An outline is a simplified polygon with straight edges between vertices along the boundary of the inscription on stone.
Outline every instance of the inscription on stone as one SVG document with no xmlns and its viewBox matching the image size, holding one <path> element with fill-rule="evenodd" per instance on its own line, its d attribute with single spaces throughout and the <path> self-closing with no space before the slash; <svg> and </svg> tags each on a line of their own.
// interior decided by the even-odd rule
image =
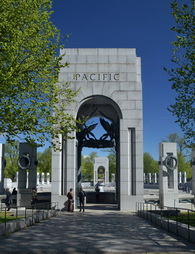
<svg viewBox="0 0 195 254">
<path fill-rule="evenodd" d="M 78 81 L 119 81 L 119 73 L 77 73 L 73 74 L 73 80 Z"/>
</svg>

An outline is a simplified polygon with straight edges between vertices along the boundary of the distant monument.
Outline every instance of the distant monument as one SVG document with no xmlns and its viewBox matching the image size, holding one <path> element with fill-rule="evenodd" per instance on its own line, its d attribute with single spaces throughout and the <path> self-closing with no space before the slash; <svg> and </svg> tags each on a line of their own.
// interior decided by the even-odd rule
<svg viewBox="0 0 195 254">
<path fill-rule="evenodd" d="M 104 184 L 109 182 L 109 161 L 107 157 L 97 157 L 95 158 L 94 169 L 94 185 L 95 185 L 99 182 L 100 184 L 100 182 L 104 183 Z"/>
</svg>

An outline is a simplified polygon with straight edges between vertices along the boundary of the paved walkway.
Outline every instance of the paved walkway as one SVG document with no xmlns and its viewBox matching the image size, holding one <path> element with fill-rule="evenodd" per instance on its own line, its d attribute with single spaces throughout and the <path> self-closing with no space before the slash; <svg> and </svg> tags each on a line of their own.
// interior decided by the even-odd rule
<svg viewBox="0 0 195 254">
<path fill-rule="evenodd" d="M 34 226 L 24 229 L 6 236 L 0 236 L 0 253 L 23 253 L 35 253 L 39 254 L 44 253 L 106 253 L 188 253 L 195 253 L 195 244 L 190 243 L 163 230 L 155 227 L 147 221 L 139 217 L 132 213 L 115 211 L 116 210 L 101 210 L 101 208 L 94 210 L 89 207 L 87 208 L 85 213 L 76 211 L 73 213 L 59 212 L 58 216 L 34 225 Z"/>
</svg>

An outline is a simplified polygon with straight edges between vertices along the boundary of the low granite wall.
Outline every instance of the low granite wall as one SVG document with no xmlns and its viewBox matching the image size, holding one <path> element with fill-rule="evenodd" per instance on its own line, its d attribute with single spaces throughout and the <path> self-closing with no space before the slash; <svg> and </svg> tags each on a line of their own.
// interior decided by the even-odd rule
<svg viewBox="0 0 195 254">
<path fill-rule="evenodd" d="M 36 223 L 41 221 L 42 220 L 48 219 L 51 217 L 56 216 L 56 210 L 41 210 L 39 211 L 34 211 L 32 215 L 27 215 L 27 217 L 26 218 L 22 218 L 4 223 L 0 223 L 0 235 L 5 235 L 14 232 L 23 228 L 31 226 Z"/>
<path fill-rule="evenodd" d="M 195 243 L 195 227 L 191 226 L 187 227 L 189 226 L 187 224 L 183 224 L 169 219 L 158 214 L 144 210 L 145 211 L 141 210 L 143 211 L 139 211 L 139 216 L 144 218 L 145 219 L 149 220 L 156 225 L 170 232 L 187 240 L 191 242 Z"/>
<path fill-rule="evenodd" d="M 111 192 L 99 192 L 98 194 L 95 192 L 87 192 L 86 197 L 86 202 L 89 203 L 97 203 L 108 204 L 112 204 L 116 202 L 115 199 L 115 193 Z"/>
</svg>

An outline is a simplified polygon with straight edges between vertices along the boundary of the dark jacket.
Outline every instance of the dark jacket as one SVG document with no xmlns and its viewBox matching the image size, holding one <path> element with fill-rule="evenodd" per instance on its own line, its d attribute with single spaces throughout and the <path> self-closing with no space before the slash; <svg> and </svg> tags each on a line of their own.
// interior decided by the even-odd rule
<svg viewBox="0 0 195 254">
<path fill-rule="evenodd" d="M 9 205 L 10 204 L 12 200 L 12 196 L 10 191 L 8 190 L 6 190 L 5 195 L 6 193 L 6 197 L 5 201 L 6 205 Z"/>
<path fill-rule="evenodd" d="M 80 190 L 78 194 L 78 196 L 80 200 L 80 201 L 84 201 L 84 199 L 86 195 L 86 193 L 82 190 Z"/>
<path fill-rule="evenodd" d="M 67 195 L 67 196 L 69 200 L 73 200 L 73 194 L 70 190 Z"/>
</svg>

